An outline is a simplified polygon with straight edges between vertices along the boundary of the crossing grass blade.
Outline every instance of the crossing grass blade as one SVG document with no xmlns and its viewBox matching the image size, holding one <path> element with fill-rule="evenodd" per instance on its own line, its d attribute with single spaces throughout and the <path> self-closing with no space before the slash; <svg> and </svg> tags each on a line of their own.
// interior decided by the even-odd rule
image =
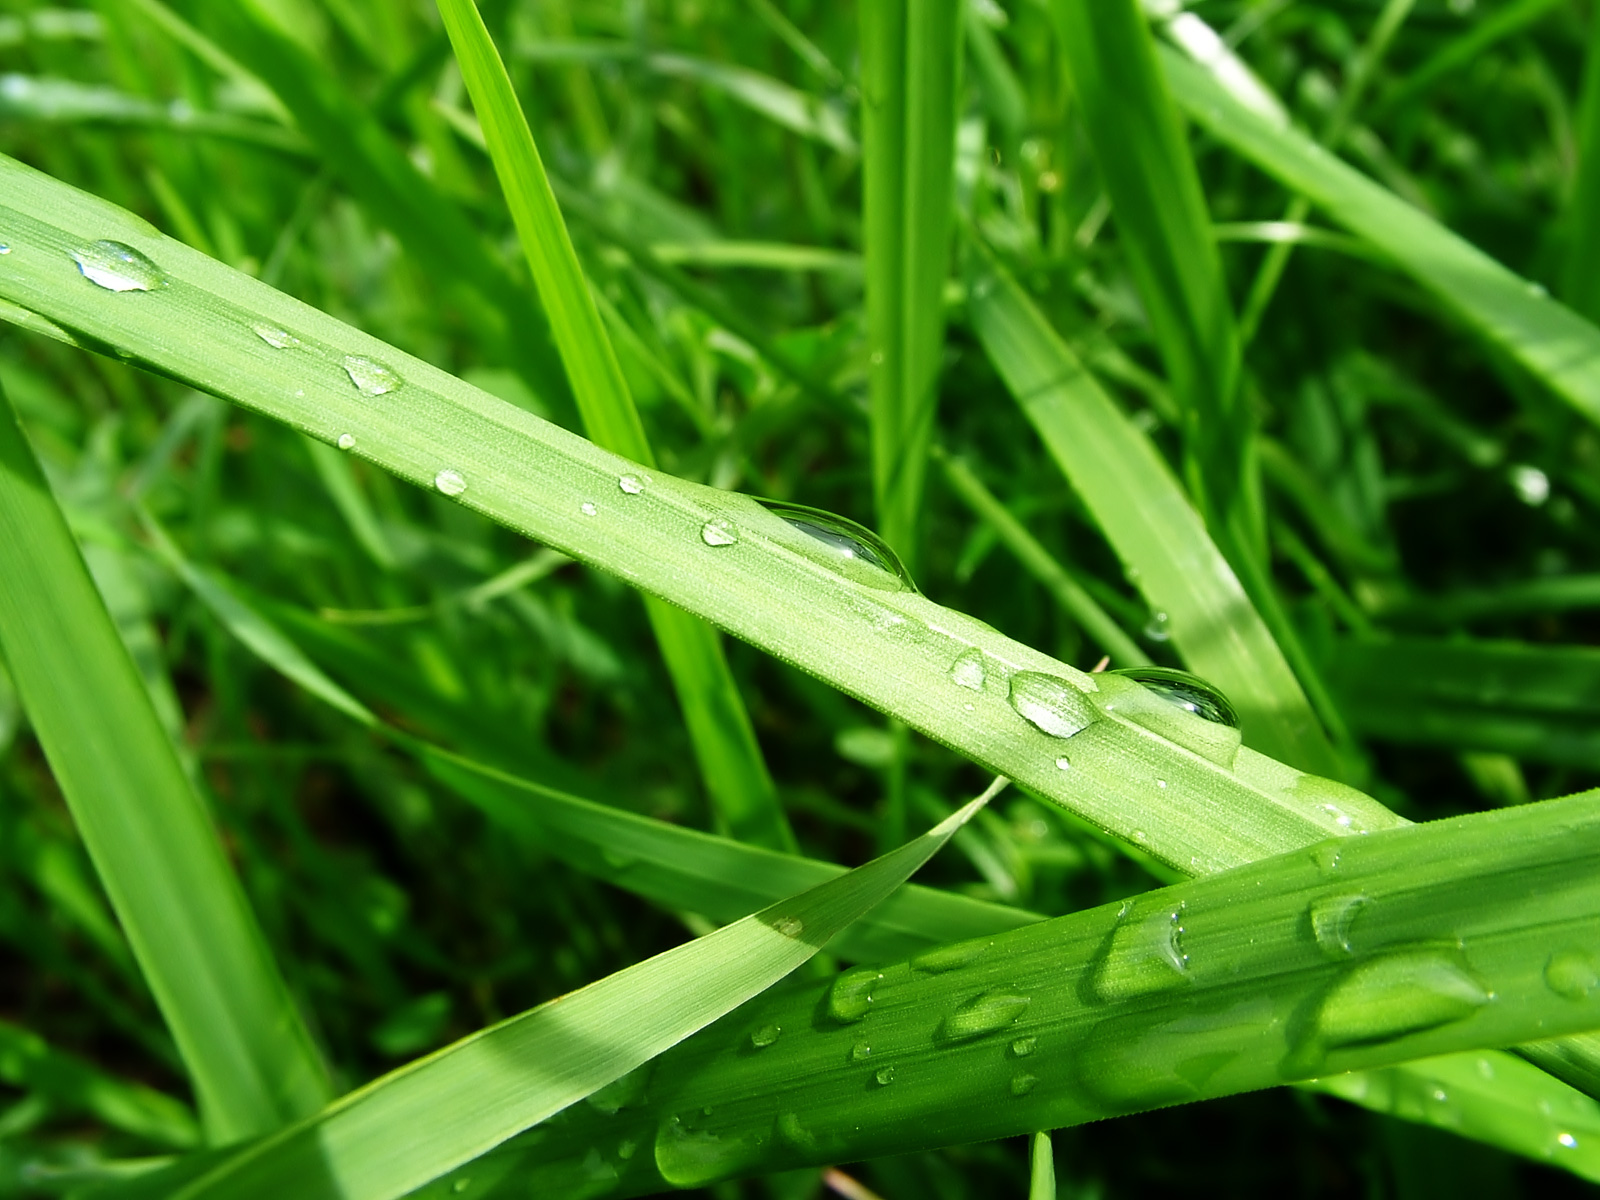
<svg viewBox="0 0 1600 1200">
<path fill-rule="evenodd" d="M 626 1079 L 663 1051 L 766 989 L 807 961 L 833 936 L 886 898 L 988 802 L 1003 780 L 925 834 L 878 860 L 490 1028 L 352 1092 L 309 1121 L 255 1144 L 175 1193 L 174 1200 L 295 1196 L 311 1200 L 383 1200 L 404 1195 L 589 1096 L 591 1112 L 625 1109 L 650 1087 L 645 1074 Z M 400 1141 L 389 1134 L 400 1127 L 420 1135 Z M 597 1095 L 601 1087 L 618 1084 L 609 1095 Z"/>
<path fill-rule="evenodd" d="M 204 808 L 177 758 L 8 403 L 0 398 L 0 650 L 100 877 L 177 1044 L 197 1095 L 207 1139 L 218 1144 L 265 1133 L 320 1107 L 331 1092 L 323 1069 Z"/>
<path fill-rule="evenodd" d="M 655 464 L 652 451 L 614 351 L 588 287 L 530 131 L 503 64 L 473 0 L 440 0 L 439 7 L 479 115 L 487 146 L 503 188 L 585 427 L 595 442 L 648 468 Z M 795 844 L 716 631 L 681 609 L 651 597 L 646 601 L 649 617 L 678 694 L 704 778 L 721 823 L 737 837 L 784 850 Z M 633 487 L 646 486 L 636 476 Z"/>
</svg>

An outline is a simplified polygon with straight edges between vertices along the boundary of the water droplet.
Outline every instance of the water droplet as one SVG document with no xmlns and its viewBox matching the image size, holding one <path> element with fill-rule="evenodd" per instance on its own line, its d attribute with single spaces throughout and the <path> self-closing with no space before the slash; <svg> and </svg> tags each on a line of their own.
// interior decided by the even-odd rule
<svg viewBox="0 0 1600 1200">
<path fill-rule="evenodd" d="M 997 1032 L 1011 1026 L 1029 1006 L 1031 997 L 1007 992 L 990 992 L 974 997 L 944 1019 L 938 1033 L 945 1041 L 963 1041 Z"/>
<path fill-rule="evenodd" d="M 979 691 L 983 689 L 986 677 L 983 653 L 973 646 L 961 654 L 951 666 L 949 673 L 951 680 L 957 685 L 970 690 Z"/>
<path fill-rule="evenodd" d="M 1231 768 L 1242 742 L 1235 712 L 1224 696 L 1205 681 L 1183 672 L 1162 668 L 1131 668 L 1106 673 L 1098 677 L 1100 705 L 1105 711 L 1132 722 L 1218 765 Z"/>
<path fill-rule="evenodd" d="M 1013 1096 L 1022 1097 L 1033 1091 L 1039 1081 L 1038 1076 L 1028 1073 L 1019 1073 L 1010 1080 L 1010 1091 Z"/>
<path fill-rule="evenodd" d="M 630 1160 L 633 1156 L 637 1149 L 637 1142 L 631 1138 L 626 1138 L 618 1144 L 617 1151 L 617 1155 L 620 1160 L 625 1161 Z"/>
<path fill-rule="evenodd" d="M 594 502 L 586 501 L 580 504 L 580 512 L 584 515 L 590 517 L 597 515 L 598 509 Z"/>
<path fill-rule="evenodd" d="M 8 255 L 12 253 L 12 247 L 6 244 L 0 244 L 0 256 Z"/>
<path fill-rule="evenodd" d="M 1558 995 L 1571 1000 L 1584 1000 L 1600 983 L 1600 965 L 1594 956 L 1579 948 L 1566 948 L 1552 955 L 1544 970 L 1544 978 L 1548 987 Z"/>
<path fill-rule="evenodd" d="M 1117 1002 L 1187 986 L 1193 981 L 1189 973 L 1189 958 L 1183 947 L 1185 906 L 1168 904 L 1142 905 L 1136 902 L 1121 914 L 1105 951 L 1091 976 L 1094 996 L 1105 1002 Z"/>
<path fill-rule="evenodd" d="M 754 1138 L 722 1137 L 711 1131 L 690 1129 L 679 1117 L 671 1117 L 658 1128 L 654 1148 L 656 1168 L 667 1183 L 680 1188 L 700 1187 L 756 1166 L 767 1156 L 766 1149 Z"/>
<path fill-rule="evenodd" d="M 443 494 L 450 497 L 460 496 L 466 489 L 467 485 L 465 479 L 459 472 L 449 468 L 440 470 L 436 475 L 434 482 L 437 489 Z"/>
<path fill-rule="evenodd" d="M 864 1041 L 858 1041 L 851 1047 L 850 1057 L 852 1061 L 859 1062 L 867 1060 L 871 1056 L 872 1052 L 870 1044 Z"/>
<path fill-rule="evenodd" d="M 1337 870 L 1341 863 L 1343 847 L 1336 841 L 1326 841 L 1315 846 L 1311 850 L 1311 858 L 1318 868 L 1319 872 L 1324 875 L 1331 875 Z"/>
<path fill-rule="evenodd" d="M 879 590 L 897 591 L 915 588 L 908 571 L 893 550 L 872 531 L 855 522 L 826 511 L 780 501 L 758 499 L 759 503 L 805 537 L 786 543 L 790 548 L 854 581 Z"/>
<path fill-rule="evenodd" d="M 892 1066 L 882 1067 L 874 1073 L 874 1079 L 879 1086 L 887 1086 L 892 1083 L 896 1075 L 896 1069 Z"/>
<path fill-rule="evenodd" d="M 965 967 L 976 961 L 986 953 L 992 945 L 992 941 L 966 941 L 925 951 L 912 958 L 910 964 L 913 969 L 935 974 L 944 973 Z"/>
<path fill-rule="evenodd" d="M 356 443 L 355 437 L 351 434 L 347 433 L 339 434 L 337 441 L 337 445 L 340 450 L 347 451 L 352 450 Z"/>
<path fill-rule="evenodd" d="M 1143 629 L 1144 636 L 1151 641 L 1160 642 L 1167 642 L 1170 637 L 1170 616 L 1164 611 L 1156 611 L 1151 613 Z"/>
<path fill-rule="evenodd" d="M 471 1180 L 469 1177 L 455 1180 L 451 1186 L 452 1193 L 458 1195 L 466 1192 L 471 1187 Z"/>
<path fill-rule="evenodd" d="M 1225 696 L 1208 682 L 1192 674 L 1174 669 L 1154 667 L 1135 667 L 1115 670 L 1108 674 L 1136 681 L 1176 708 L 1211 722 L 1236 728 L 1240 724 L 1235 711 Z"/>
<path fill-rule="evenodd" d="M 619 478 L 618 485 L 621 491 L 630 495 L 639 495 L 643 490 L 643 484 L 637 476 L 631 475 L 624 475 Z"/>
<path fill-rule="evenodd" d="M 798 1114 L 791 1112 L 781 1114 L 777 1123 L 777 1135 L 779 1140 L 785 1144 L 803 1151 L 810 1150 L 816 1146 L 817 1139 L 814 1133 L 805 1127 Z"/>
<path fill-rule="evenodd" d="M 1068 770 L 1071 765 L 1069 758 L 1065 756 L 1058 756 L 1055 761 L 1056 767 L 1060 770 Z"/>
<path fill-rule="evenodd" d="M 283 349 L 290 348 L 301 344 L 300 339 L 280 328 L 263 323 L 255 323 L 251 328 L 261 339 L 274 348 Z"/>
<path fill-rule="evenodd" d="M 1038 672 L 1023 671 L 1011 678 L 1010 702 L 1015 711 L 1041 732 L 1054 737 L 1069 738 L 1085 729 L 1095 718 L 1094 709 L 1084 692 L 1066 680 Z"/>
<path fill-rule="evenodd" d="M 781 1027 L 775 1024 L 768 1024 L 751 1033 L 750 1038 L 752 1045 L 758 1049 L 767 1047 L 775 1043 L 779 1038 L 782 1032 Z"/>
<path fill-rule="evenodd" d="M 1358 914 L 1372 902 L 1367 896 L 1359 894 L 1338 894 L 1314 899 L 1308 907 L 1308 917 L 1315 941 L 1324 955 L 1332 959 L 1343 959 L 1354 953 L 1350 941 L 1351 929 Z"/>
<path fill-rule="evenodd" d="M 637 1105 L 645 1099 L 647 1083 L 653 1063 L 647 1063 L 630 1071 L 591 1093 L 586 1099 L 588 1106 L 605 1115 L 614 1115 L 621 1109 Z"/>
<path fill-rule="evenodd" d="M 1336 834 L 1360 834 L 1374 830 L 1394 827 L 1398 822 L 1398 818 L 1371 798 L 1354 788 L 1327 778 L 1311 775 L 1300 775 L 1284 794 L 1300 803 L 1303 813 Z"/>
<path fill-rule="evenodd" d="M 833 1019 L 842 1023 L 853 1023 L 862 1020 L 870 1009 L 873 989 L 882 977 L 881 972 L 871 968 L 860 968 L 843 973 L 837 977 L 829 991 L 828 1000 L 828 1010 Z"/>
<path fill-rule="evenodd" d="M 804 929 L 804 924 L 801 919 L 794 917 L 786 917 L 778 920 L 773 926 L 777 932 L 786 937 L 794 938 L 800 936 Z"/>
<path fill-rule="evenodd" d="M 1488 1058 L 1480 1057 L 1476 1063 L 1477 1069 L 1481 1077 L 1487 1080 L 1491 1080 L 1495 1078 L 1496 1073 L 1492 1063 Z"/>
<path fill-rule="evenodd" d="M 1032 1055 L 1037 1047 L 1037 1037 L 1031 1036 L 1016 1039 L 1012 1042 L 1010 1048 L 1014 1057 L 1020 1058 Z"/>
<path fill-rule="evenodd" d="M 1168 785 L 1167 781 L 1158 778 L 1155 782 L 1158 789 L 1165 789 Z"/>
<path fill-rule="evenodd" d="M 83 276 L 98 286 L 114 292 L 149 291 L 167 286 L 166 277 L 155 263 L 139 251 L 123 243 L 111 240 L 99 240 L 72 251 L 71 255 Z"/>
<path fill-rule="evenodd" d="M 1544 298 L 1548 297 L 1548 290 L 1543 284 L 1536 282 L 1528 282 L 1526 285 L 1526 290 L 1529 295 L 1536 298 Z"/>
<path fill-rule="evenodd" d="M 402 384 L 402 379 L 394 370 L 379 362 L 362 356 L 346 355 L 343 361 L 344 369 L 356 388 L 364 394 L 374 396 L 387 394 L 397 390 Z"/>
<path fill-rule="evenodd" d="M 1575 1136 L 1569 1132 L 1562 1132 L 1557 1135 L 1556 1140 L 1561 1147 L 1572 1149 L 1577 1147 L 1578 1142 Z"/>
<path fill-rule="evenodd" d="M 704 523 L 700 531 L 701 539 L 707 546 L 722 547 L 736 544 L 739 539 L 738 531 L 731 521 L 721 518 L 714 518 Z"/>
</svg>

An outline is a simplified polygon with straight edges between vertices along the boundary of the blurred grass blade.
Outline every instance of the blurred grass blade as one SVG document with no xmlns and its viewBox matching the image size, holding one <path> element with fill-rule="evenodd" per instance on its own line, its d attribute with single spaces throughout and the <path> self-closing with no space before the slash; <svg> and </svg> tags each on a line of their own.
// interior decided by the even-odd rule
<svg viewBox="0 0 1600 1200">
<path fill-rule="evenodd" d="M 1600 16 L 1590 13 L 1589 34 L 1579 105 L 1575 124 L 1577 164 L 1564 219 L 1566 247 L 1563 298 L 1576 311 L 1591 321 L 1600 321 Z"/>
<path fill-rule="evenodd" d="M 1160 60 L 1176 101 L 1206 131 L 1291 189 L 1300 192 L 1344 226 L 1381 250 L 1428 292 L 1446 313 L 1453 314 L 1492 346 L 1510 356 L 1590 421 L 1600 425 L 1600 330 L 1406 202 L 1326 152 L 1302 132 L 1268 120 L 1240 103 L 1204 69 L 1169 48 L 1159 47 Z"/>
<path fill-rule="evenodd" d="M 648 56 L 644 63 L 657 73 L 691 80 L 720 90 L 752 110 L 804 137 L 820 141 L 840 153 L 852 156 L 860 152 L 848 129 L 844 114 L 824 101 L 771 77 L 749 69 L 678 54 L 659 53 Z"/>
<path fill-rule="evenodd" d="M 847 874 L 473 1035 L 348 1095 L 309 1121 L 254 1145 L 176 1194 L 176 1200 L 244 1199 L 293 1196 L 300 1200 L 387 1200 L 411 1191 L 629 1074 L 679 1041 L 766 989 L 812 957 L 832 937 L 890 895 L 1000 789 L 1003 779 L 920 838 Z M 617 1093 L 615 1105 L 596 1103 L 592 1111 L 624 1109 L 649 1092 L 648 1079 L 640 1077 Z"/>
<path fill-rule="evenodd" d="M 484 135 L 587 431 L 598 444 L 648 468 L 654 461 L 647 437 L 578 260 L 528 126 L 503 65 L 473 0 L 439 0 L 439 7 L 480 120 Z M 793 848 L 794 840 L 715 630 L 678 608 L 649 597 L 646 608 L 676 690 L 708 790 L 721 823 L 738 838 L 781 849 Z M 649 477 L 625 476 L 607 494 L 643 489 Z"/>
<path fill-rule="evenodd" d="M 320 1107 L 330 1094 L 324 1071 L 200 800 L 191 788 L 8 403 L 0 397 L 0 648 L 59 786 L 189 1071 L 209 1141 L 226 1142 L 265 1133 Z"/>
<path fill-rule="evenodd" d="M 1057 1200 L 1057 1187 L 1054 1165 L 1052 1140 L 1049 1131 L 1034 1133 L 1030 1141 L 1030 1182 L 1028 1200 Z"/>
<path fill-rule="evenodd" d="M 1417 104 L 1423 95 L 1448 76 L 1479 61 L 1499 43 L 1520 32 L 1552 10 L 1561 7 L 1563 0 L 1514 0 L 1474 20 L 1466 31 L 1448 40 L 1417 67 L 1408 71 L 1384 94 L 1373 115 L 1379 120 Z"/>
<path fill-rule="evenodd" d="M 1338 774 L 1338 762 L 1283 655 L 1163 460 L 1081 365 L 1017 285 L 993 260 L 983 263 L 969 290 L 972 323 L 984 349 L 1074 488 L 1095 519 L 1154 612 L 1165 614 L 1169 634 L 1190 668 L 1222 689 L 1238 710 L 1247 741 L 1267 753 L 1318 773 Z"/>
<path fill-rule="evenodd" d="M 953 206 L 955 130 L 963 5 L 951 3 L 922 4 L 914 0 L 861 0 L 860 15 L 863 142 L 863 212 L 874 492 L 879 531 L 914 571 L 918 557 L 917 528 L 937 398 L 944 336 L 943 289 L 948 272 Z"/>
</svg>

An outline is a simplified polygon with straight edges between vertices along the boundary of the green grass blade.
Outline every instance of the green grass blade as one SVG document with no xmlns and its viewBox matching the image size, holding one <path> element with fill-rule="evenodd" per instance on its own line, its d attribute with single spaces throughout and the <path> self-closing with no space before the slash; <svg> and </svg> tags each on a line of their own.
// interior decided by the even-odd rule
<svg viewBox="0 0 1600 1200">
<path fill-rule="evenodd" d="M 1288 187 L 1303 194 L 1335 220 L 1380 249 L 1431 295 L 1440 308 L 1460 320 L 1494 348 L 1503 351 L 1590 421 L 1600 425 L 1600 330 L 1392 193 L 1329 154 L 1300 131 L 1272 121 L 1238 101 L 1204 69 L 1165 47 L 1159 49 L 1163 69 L 1177 103 L 1206 131 Z"/>
<path fill-rule="evenodd" d="M 190 1073 L 209 1140 L 221 1143 L 261 1134 L 320 1107 L 330 1094 L 322 1067 L 203 807 L 187 779 L 10 408 L 0 400 L 0 648 L 63 794 Z"/>
<path fill-rule="evenodd" d="M 1593 321 L 1600 321 L 1600 22 L 1591 13 L 1589 37 L 1579 107 L 1576 115 L 1577 165 L 1565 216 L 1567 227 L 1563 297 L 1575 311 Z"/>
<path fill-rule="evenodd" d="M 1276 643 L 1163 460 L 1085 370 L 1013 280 L 992 263 L 971 284 L 970 314 L 978 337 L 998 371 L 1127 568 L 1154 612 L 1165 612 L 1170 635 L 1192 670 L 1219 686 L 1238 708 L 1248 740 L 1269 754 L 1320 772 L 1337 774 L 1337 760 Z"/>
<path fill-rule="evenodd" d="M 439 7 L 480 118 L 486 141 L 588 434 L 600 445 L 649 468 L 655 459 L 560 212 L 529 128 L 498 53 L 472 0 L 440 0 Z M 794 846 L 792 835 L 716 632 L 680 609 L 653 599 L 647 601 L 649 616 L 679 698 L 706 784 L 721 823 L 738 837 L 780 849 Z"/>
<path fill-rule="evenodd" d="M 405 1194 L 598 1091 L 783 978 L 813 956 L 829 939 L 891 894 L 1000 789 L 997 784 L 926 834 L 854 871 L 490 1028 L 359 1089 L 310 1121 L 251 1147 L 175 1195 L 175 1200 L 295 1196 L 310 1200 L 385 1200 Z M 649 1083 L 642 1078 L 617 1094 L 618 1107 L 628 1106 Z M 398 1128 L 428 1135 L 399 1139 L 391 1135 Z"/>
<path fill-rule="evenodd" d="M 948 273 L 954 180 L 953 168 L 962 18 L 961 4 L 920 4 L 910 0 L 864 0 L 860 8 L 863 145 L 863 234 L 866 264 L 866 307 L 869 350 L 874 493 L 880 534 L 915 568 L 920 507 L 937 399 L 944 331 L 942 291 Z"/>
</svg>

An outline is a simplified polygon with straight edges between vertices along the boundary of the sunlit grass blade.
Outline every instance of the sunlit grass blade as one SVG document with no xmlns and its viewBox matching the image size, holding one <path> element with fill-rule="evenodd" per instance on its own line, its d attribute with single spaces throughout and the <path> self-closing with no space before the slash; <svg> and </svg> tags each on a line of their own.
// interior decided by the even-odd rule
<svg viewBox="0 0 1600 1200">
<path fill-rule="evenodd" d="M 1436 1055 L 1504 1044 L 1549 1028 L 1580 1030 L 1600 1019 L 1592 929 L 1600 887 L 1600 792 L 1328 843 L 1143 896 L 816 983 L 763 995 L 661 1057 L 641 1106 L 606 1117 L 588 1112 L 496 1153 L 481 1166 L 535 1192 L 550 1188 L 595 1153 L 620 1175 L 611 1195 L 627 1196 L 815 1163 L 856 1160 L 946 1144 L 952 1136 L 989 1139 Z M 1574 1093 L 1503 1127 L 1502 1143 L 1600 1180 L 1600 1104 Z M 751 1033 L 776 1025 L 784 1036 L 752 1054 Z"/>
<path fill-rule="evenodd" d="M 312 1120 L 256 1144 L 176 1193 L 175 1200 L 294 1196 L 310 1200 L 382 1200 L 403 1195 L 615 1082 L 611 1096 L 594 1098 L 590 1111 L 624 1110 L 649 1093 L 648 1074 L 623 1079 L 651 1059 L 783 978 L 814 955 L 829 939 L 890 895 L 999 790 L 1003 780 L 924 835 L 872 863 L 492 1027 L 370 1084 L 340 1100 Z"/>
<path fill-rule="evenodd" d="M 652 451 L 569 236 L 531 134 L 504 67 L 473 0 L 440 0 L 439 6 L 480 119 L 485 137 L 588 434 L 600 445 L 649 468 L 654 462 Z M 676 607 L 651 598 L 646 601 L 651 623 L 674 683 L 712 802 L 723 825 L 740 838 L 781 849 L 795 844 L 716 631 Z M 633 475 L 621 477 L 607 494 L 641 490 L 648 483 Z"/>
<path fill-rule="evenodd" d="M 320 1107 L 330 1094 L 322 1065 L 277 969 L 199 796 L 193 791 L 8 403 L 0 400 L 0 648 L 73 817 L 190 1073 L 209 1141 L 226 1142 L 267 1132 Z"/>
</svg>

